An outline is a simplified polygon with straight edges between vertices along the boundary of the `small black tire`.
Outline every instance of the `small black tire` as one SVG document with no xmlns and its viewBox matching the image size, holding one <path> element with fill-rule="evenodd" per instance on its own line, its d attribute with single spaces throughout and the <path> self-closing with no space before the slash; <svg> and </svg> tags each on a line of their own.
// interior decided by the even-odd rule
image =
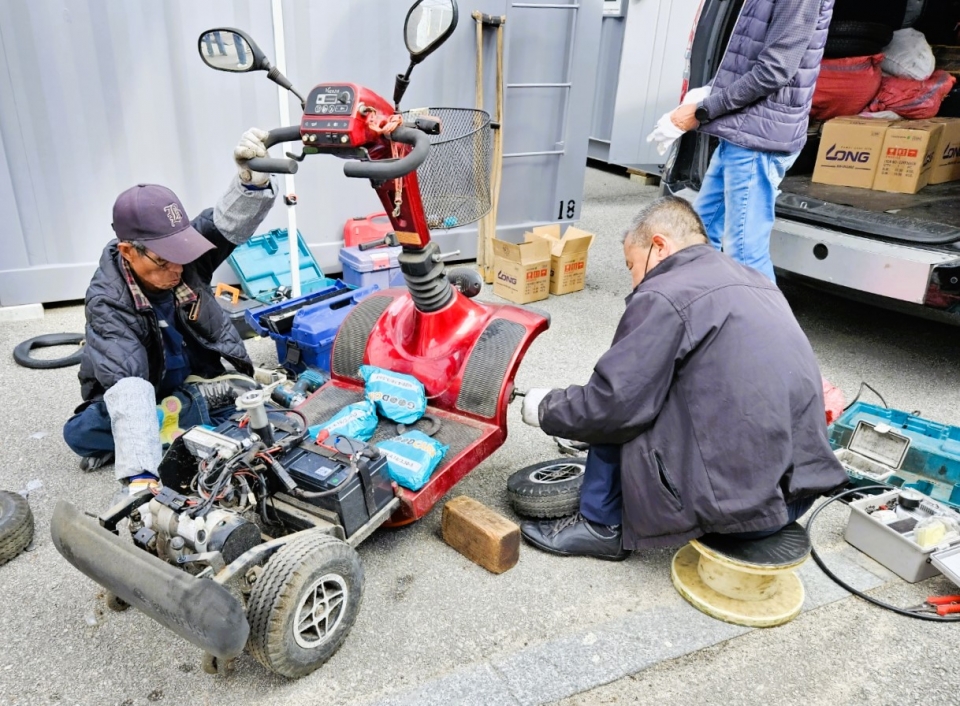
<svg viewBox="0 0 960 706">
<path fill-rule="evenodd" d="M 4 564 L 15 557 L 30 545 L 34 535 L 34 520 L 32 512 L 26 499 L 17 493 L 6 491 L 0 491 L 0 565 Z"/>
<path fill-rule="evenodd" d="M 316 670 L 337 651 L 354 624 L 362 602 L 364 583 L 364 574 L 358 553 L 344 541 L 316 531 L 295 539 L 277 551 L 270 559 L 255 584 L 248 603 L 247 614 L 250 630 L 247 646 L 248 652 L 267 669 L 286 677 L 300 678 Z M 308 612 L 314 619 L 309 626 L 306 621 Z M 323 616 L 318 619 L 316 611 L 323 607 Z"/>
<path fill-rule="evenodd" d="M 34 369 L 53 369 L 72 366 L 80 363 L 84 338 L 83 334 L 58 333 L 60 334 L 47 334 L 35 337 L 22 342 L 15 347 L 13 353 L 14 360 L 23 367 Z M 39 359 L 31 357 L 31 351 L 35 349 L 62 345 L 75 345 L 80 346 L 76 351 L 64 357 L 53 359 Z"/>
<path fill-rule="evenodd" d="M 571 515 L 579 511 L 580 495 L 584 475 L 585 459 L 565 457 L 532 465 L 519 470 L 509 476 L 507 483 L 508 496 L 516 512 L 521 515 L 537 518 L 556 518 Z"/>
<path fill-rule="evenodd" d="M 870 56 L 880 53 L 885 45 L 876 42 L 872 40 L 855 37 L 840 36 L 828 38 L 824 52 L 824 58 L 833 59 Z"/>
<path fill-rule="evenodd" d="M 881 48 L 889 44 L 893 37 L 894 28 L 887 24 L 876 22 L 853 20 L 838 20 L 831 23 L 828 32 L 828 39 L 843 37 L 869 40 L 880 44 Z"/>
</svg>

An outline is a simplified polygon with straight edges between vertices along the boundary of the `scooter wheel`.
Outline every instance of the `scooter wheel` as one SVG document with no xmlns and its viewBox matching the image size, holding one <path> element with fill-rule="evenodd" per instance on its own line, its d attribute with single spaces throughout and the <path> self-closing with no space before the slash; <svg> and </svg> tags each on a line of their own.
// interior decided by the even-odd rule
<svg viewBox="0 0 960 706">
<path fill-rule="evenodd" d="M 34 536 L 34 520 L 32 512 L 26 499 L 17 493 L 8 491 L 0 491 L 0 566 L 15 557 L 28 547 Z"/>
<path fill-rule="evenodd" d="M 362 601 L 364 582 L 363 570 L 358 553 L 343 541 L 318 531 L 307 533 L 280 548 L 270 559 L 254 585 L 247 608 L 247 616 L 250 627 L 247 650 L 261 664 L 275 673 L 292 678 L 302 677 L 316 670 L 337 651 L 354 624 Z"/>
<path fill-rule="evenodd" d="M 508 478 L 507 487 L 508 496 L 516 512 L 521 515 L 537 518 L 557 518 L 574 514 L 579 510 L 581 486 L 583 482 L 585 459 L 573 458 L 561 458 L 532 465 L 515 472 Z"/>
</svg>

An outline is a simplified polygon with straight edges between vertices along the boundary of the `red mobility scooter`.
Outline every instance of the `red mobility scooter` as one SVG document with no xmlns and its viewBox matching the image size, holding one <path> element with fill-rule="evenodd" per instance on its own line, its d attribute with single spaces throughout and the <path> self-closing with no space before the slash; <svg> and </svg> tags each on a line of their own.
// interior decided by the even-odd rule
<svg viewBox="0 0 960 706">
<path fill-rule="evenodd" d="M 245 648 L 269 670 L 294 678 L 310 673 L 335 653 L 355 622 L 363 591 L 363 571 L 355 547 L 383 524 L 403 525 L 423 517 L 452 486 L 501 446 L 507 435 L 506 409 L 513 395 L 516 370 L 532 341 L 550 325 L 546 316 L 526 308 L 478 303 L 465 295 L 480 291 L 474 272 L 448 273 L 430 230 L 479 219 L 485 209 L 483 178 L 456 179 L 457 172 L 486 174 L 484 145 L 489 139 L 489 119 L 479 110 L 435 110 L 417 116 L 396 111 L 413 67 L 451 35 L 457 23 L 456 0 L 417 0 L 407 15 L 405 35 L 412 62 L 405 75 L 398 75 L 393 104 L 360 85 L 321 83 L 308 93 L 300 125 L 271 130 L 268 144 L 298 143 L 300 155 L 250 160 L 249 167 L 259 172 L 292 173 L 311 154 L 330 154 L 346 159 L 345 176 L 369 179 L 390 216 L 394 231 L 387 244 L 402 244 L 400 264 L 407 288 L 379 291 L 361 301 L 345 319 L 332 346 L 331 379 L 294 410 L 270 409 L 266 392 L 256 389 L 237 398 L 246 415 L 212 430 L 196 427 L 173 442 L 159 469 L 163 490 L 144 491 L 93 520 L 62 499 L 50 520 L 53 542 L 68 562 L 109 590 L 111 608 L 133 606 L 204 650 L 203 666 L 209 672 L 224 672 Z M 391 483 L 376 442 L 399 434 L 396 425 L 382 419 L 370 444 L 316 444 L 306 436 L 307 426 L 324 422 L 347 405 L 364 399 L 363 364 L 414 376 L 423 383 L 429 404 L 420 428 L 449 449 L 424 487 L 414 492 Z M 230 27 L 204 32 L 199 41 L 200 55 L 210 67 L 231 71 L 268 70 L 268 77 L 299 96 L 245 33 Z M 202 48 L 218 33 L 244 43 L 244 58 L 209 56 Z M 440 148 L 460 132 L 460 158 Z M 120 539 L 121 527 L 130 533 L 132 541 Z"/>
</svg>

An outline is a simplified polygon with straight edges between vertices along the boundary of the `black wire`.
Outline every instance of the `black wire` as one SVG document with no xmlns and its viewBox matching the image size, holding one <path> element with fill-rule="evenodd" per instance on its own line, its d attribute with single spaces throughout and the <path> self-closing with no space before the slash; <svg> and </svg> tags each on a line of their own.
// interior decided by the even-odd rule
<svg viewBox="0 0 960 706">
<path fill-rule="evenodd" d="M 822 510 L 832 503 L 851 494 L 874 489 L 889 491 L 891 487 L 882 485 L 875 485 L 855 488 L 840 493 L 832 497 L 817 508 L 807 521 L 806 528 L 811 544 L 811 556 L 824 573 L 842 588 L 852 594 L 877 606 L 908 617 L 924 620 L 939 622 L 960 622 L 960 615 L 952 616 L 943 616 L 932 614 L 915 612 L 889 604 L 866 594 L 852 587 L 837 576 L 826 566 L 813 545 L 812 528 L 815 520 Z"/>
<path fill-rule="evenodd" d="M 865 382 L 861 382 L 860 386 L 856 395 L 850 403 L 842 409 L 844 412 L 851 408 L 859 399 L 862 393 L 864 388 L 868 389 L 874 393 L 880 400 L 885 408 L 889 408 L 889 407 L 882 395 L 874 388 Z"/>
</svg>

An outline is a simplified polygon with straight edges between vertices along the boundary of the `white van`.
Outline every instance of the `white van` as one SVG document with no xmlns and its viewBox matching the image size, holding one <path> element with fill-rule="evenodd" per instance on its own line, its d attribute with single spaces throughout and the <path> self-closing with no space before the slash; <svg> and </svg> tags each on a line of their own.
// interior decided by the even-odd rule
<svg viewBox="0 0 960 706">
<path fill-rule="evenodd" d="M 911 195 L 812 183 L 811 177 L 820 140 L 821 125 L 811 121 L 806 147 L 782 183 L 776 210 L 777 218 L 771 237 L 771 254 L 779 277 L 794 278 L 840 294 L 916 314 L 960 324 L 960 181 L 928 186 Z M 931 44 L 959 44 L 956 27 L 960 19 L 960 1 L 942 0 L 837 0 L 827 47 L 827 55 L 844 56 L 873 54 L 883 47 L 894 29 L 909 25 L 923 32 Z M 702 86 L 713 77 L 742 6 L 742 0 L 703 0 L 690 37 L 688 86 Z M 691 131 L 678 144 L 664 169 L 662 184 L 666 192 L 694 199 L 717 139 Z M 954 88 L 941 107 L 940 115 L 960 116 L 960 88 Z"/>
</svg>

